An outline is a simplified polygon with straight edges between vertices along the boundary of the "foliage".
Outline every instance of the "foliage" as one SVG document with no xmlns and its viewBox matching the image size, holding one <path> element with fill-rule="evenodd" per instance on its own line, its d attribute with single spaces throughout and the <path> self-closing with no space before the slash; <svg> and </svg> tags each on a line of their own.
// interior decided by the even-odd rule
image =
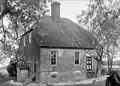
<svg viewBox="0 0 120 86">
<path fill-rule="evenodd" d="M 90 3 L 88 5 L 88 9 L 84 11 L 82 11 L 82 13 L 77 17 L 80 24 L 82 24 L 88 28 L 89 32 L 90 32 L 96 37 L 99 42 L 100 45 L 102 45 L 98 47 L 103 48 L 103 55 L 107 55 L 108 59 L 108 66 L 111 66 L 109 65 L 110 63 L 112 67 L 112 59 L 114 56 L 116 48 L 119 48 L 118 42 L 120 34 L 120 19 L 119 17 L 120 13 L 120 9 L 116 7 L 119 3 L 119 1 L 117 0 L 90 0 Z M 101 58 L 104 56 L 99 57 Z M 102 62 L 102 59 L 101 60 Z"/>
<path fill-rule="evenodd" d="M 28 71 L 30 66 L 29 65 L 31 61 L 29 58 L 25 57 L 21 57 L 21 58 L 16 59 L 18 58 L 12 58 L 8 66 L 7 65 L 7 70 L 10 76 L 15 76 L 16 78 L 17 71 L 17 67 L 21 70 L 27 69 Z"/>
<path fill-rule="evenodd" d="M 2 0 L 5 2 L 0 5 L 1 6 L 0 17 L 0 33 L 1 51 L 4 52 L 4 56 L 7 55 L 6 57 L 16 56 L 15 55 L 19 46 L 19 43 L 21 35 L 26 31 L 32 26 L 39 21 L 40 21 L 40 18 L 44 15 L 46 14 L 44 13 L 48 11 L 46 4 L 45 6 L 46 1 L 45 3 L 46 0 Z M 0 2 L 1 4 L 1 0 Z M 2 56 L 1 58 L 3 58 Z"/>
<path fill-rule="evenodd" d="M 8 66 L 7 65 L 7 70 L 10 76 L 15 76 L 16 78 L 17 71 L 17 67 L 21 70 L 25 70 L 23 69 L 28 70 L 29 70 L 30 66 L 29 64 L 31 63 L 31 59 L 24 56 L 23 57 L 17 58 L 13 57 L 15 58 L 12 58 Z"/>
<path fill-rule="evenodd" d="M 7 70 L 9 74 L 9 76 L 16 77 L 17 73 L 17 69 L 16 66 L 17 66 L 16 63 L 17 65 L 16 61 L 15 61 L 12 59 L 7 67 Z"/>
<path fill-rule="evenodd" d="M 21 69 L 28 69 L 29 70 L 30 65 L 29 64 L 31 63 L 31 59 L 27 57 L 23 56 L 24 57 L 18 58 L 17 63 L 18 68 Z"/>
</svg>

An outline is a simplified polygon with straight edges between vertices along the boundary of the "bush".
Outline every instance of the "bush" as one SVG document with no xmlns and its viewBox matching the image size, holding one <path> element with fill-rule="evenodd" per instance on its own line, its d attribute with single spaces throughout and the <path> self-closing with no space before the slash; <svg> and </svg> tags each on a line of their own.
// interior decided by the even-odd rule
<svg viewBox="0 0 120 86">
<path fill-rule="evenodd" d="M 13 76 L 17 76 L 17 67 L 21 70 L 27 69 L 28 70 L 29 70 L 29 66 L 30 60 L 29 62 L 28 58 L 23 56 L 24 57 L 22 57 L 18 59 L 15 58 L 11 59 L 11 60 L 8 66 L 7 65 L 7 70 L 9 74 L 9 75 L 15 77 Z"/>
<path fill-rule="evenodd" d="M 101 68 L 101 75 L 107 75 L 108 73 L 108 69 L 107 71 L 104 67 L 102 70 Z"/>
<path fill-rule="evenodd" d="M 16 59 L 12 59 L 7 67 L 7 70 L 10 76 L 12 77 L 16 77 L 17 75 L 17 61 L 14 60 Z"/>
</svg>

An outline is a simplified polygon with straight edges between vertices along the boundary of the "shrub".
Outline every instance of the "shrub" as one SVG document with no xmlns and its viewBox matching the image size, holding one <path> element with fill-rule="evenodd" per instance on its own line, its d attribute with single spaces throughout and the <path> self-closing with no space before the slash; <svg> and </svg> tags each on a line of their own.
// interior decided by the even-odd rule
<svg viewBox="0 0 120 86">
<path fill-rule="evenodd" d="M 7 70 L 10 76 L 12 77 L 16 77 L 17 73 L 17 61 L 14 61 L 17 59 L 12 59 L 7 67 Z"/>
</svg>

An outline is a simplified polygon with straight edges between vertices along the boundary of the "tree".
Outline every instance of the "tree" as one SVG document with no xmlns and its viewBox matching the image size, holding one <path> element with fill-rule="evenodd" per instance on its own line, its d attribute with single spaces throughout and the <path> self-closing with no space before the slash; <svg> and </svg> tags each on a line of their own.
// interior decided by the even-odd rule
<svg viewBox="0 0 120 86">
<path fill-rule="evenodd" d="M 5 56 L 1 57 L 2 58 L 6 56 L 7 57 L 15 56 L 17 52 L 17 50 L 19 46 L 19 42 L 22 34 L 26 32 L 26 30 L 35 24 L 40 21 L 40 19 L 48 10 L 46 4 L 46 0 L 0 0 L 0 7 L 1 5 L 0 14 L 0 38 L 1 48 L 2 46 L 1 51 L 3 52 L 0 52 L 5 54 L 3 55 Z M 8 25 L 7 26 L 5 20 L 7 20 Z"/>
<path fill-rule="evenodd" d="M 96 78 L 98 73 L 100 66 L 101 68 L 102 61 L 103 51 L 103 47 L 100 48 L 100 49 L 96 51 L 97 55 L 95 58 L 96 62 L 97 60 L 97 65 L 95 75 Z"/>
<path fill-rule="evenodd" d="M 117 41 L 119 40 L 120 32 L 120 19 L 119 17 L 120 13 L 120 9 L 116 8 L 116 5 L 120 2 L 116 0 L 90 0 L 90 3 L 88 5 L 88 9 L 84 11 L 82 11 L 82 12 L 77 18 L 79 23 L 84 25 L 87 26 L 87 27 L 89 31 L 90 32 L 96 37 L 100 45 L 101 45 L 100 48 L 103 48 L 103 53 L 102 53 L 103 55 L 101 56 L 100 57 L 102 62 L 102 58 L 104 54 L 106 53 L 107 54 L 108 62 L 108 68 L 110 73 L 112 66 L 112 61 L 113 57 L 111 53 L 112 53 L 111 49 L 111 45 L 112 47 L 116 47 L 119 48 L 118 45 Z M 99 65 L 99 60 L 97 60 L 98 62 Z M 99 58 L 99 54 L 98 52 L 98 56 Z M 99 69 L 98 67 L 97 69 Z"/>
<path fill-rule="evenodd" d="M 20 42 L 21 35 L 26 32 L 29 28 L 36 25 L 36 23 L 38 23 L 43 15 L 45 15 L 45 13 L 49 11 L 46 5 L 46 0 L 0 0 L 0 7 L 1 5 L 0 12 L 0 42 L 1 46 L 0 51 L 1 59 L 9 58 L 14 57 L 18 56 L 17 55 L 18 50 Z M 27 67 L 28 60 L 23 57 L 19 58 L 14 60 L 17 61 L 13 63 L 15 64 L 9 65 L 8 64 L 8 68 L 7 68 L 10 73 L 16 75 L 16 65 L 22 67 Z M 7 22 L 4 21 L 7 20 Z M 5 24 L 8 23 L 7 25 Z M 10 69 L 13 68 L 12 70 Z"/>
</svg>

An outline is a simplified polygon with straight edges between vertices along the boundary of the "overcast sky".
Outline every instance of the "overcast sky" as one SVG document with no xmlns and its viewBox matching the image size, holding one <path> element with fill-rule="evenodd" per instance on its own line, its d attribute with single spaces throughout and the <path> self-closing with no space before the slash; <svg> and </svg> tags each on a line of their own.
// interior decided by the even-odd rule
<svg viewBox="0 0 120 86">
<path fill-rule="evenodd" d="M 57 1 L 61 2 L 61 11 L 60 9 L 61 13 L 60 11 L 61 15 L 60 13 L 61 17 L 63 17 L 68 18 L 75 22 L 76 24 L 77 22 L 76 16 L 81 13 L 81 11 L 87 8 L 87 4 L 89 3 L 89 0 L 54 0 Z M 50 7 L 50 4 L 49 5 Z"/>
<path fill-rule="evenodd" d="M 65 0 L 67 1 L 62 1 L 61 4 L 61 17 L 65 17 L 68 18 L 77 23 L 76 16 L 81 13 L 81 11 L 87 8 L 87 4 L 90 2 L 87 0 L 78 0 L 72 1 L 74 0 L 70 1 Z"/>
</svg>

